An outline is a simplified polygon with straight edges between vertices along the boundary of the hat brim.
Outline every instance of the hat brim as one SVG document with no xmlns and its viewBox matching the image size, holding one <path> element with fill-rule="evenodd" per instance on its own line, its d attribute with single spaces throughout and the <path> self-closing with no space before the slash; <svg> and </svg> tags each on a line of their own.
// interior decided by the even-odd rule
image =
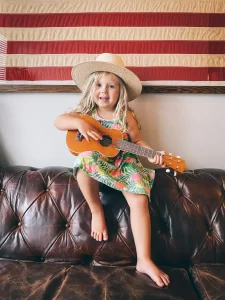
<svg viewBox="0 0 225 300">
<path fill-rule="evenodd" d="M 136 98 L 140 95 L 142 89 L 142 85 L 138 77 L 131 71 L 124 67 L 121 67 L 117 65 L 111 63 L 100 61 L 91 61 L 87 62 L 83 62 L 78 64 L 72 68 L 71 76 L 77 85 L 82 91 L 87 80 L 88 78 L 92 73 L 101 71 L 103 72 L 107 72 L 112 73 L 120 77 L 124 82 L 127 90 L 128 96 L 128 101 L 134 100 Z"/>
</svg>

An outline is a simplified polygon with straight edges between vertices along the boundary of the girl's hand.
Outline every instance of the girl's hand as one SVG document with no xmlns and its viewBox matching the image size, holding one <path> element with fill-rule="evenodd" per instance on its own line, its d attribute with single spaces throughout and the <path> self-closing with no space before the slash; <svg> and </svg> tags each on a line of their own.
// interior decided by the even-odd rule
<svg viewBox="0 0 225 300">
<path fill-rule="evenodd" d="M 148 158 L 148 160 L 152 163 L 159 165 L 162 167 L 166 167 L 166 166 L 163 162 L 163 156 L 165 154 L 165 152 L 163 151 L 156 151 L 159 152 L 163 154 L 163 155 L 160 155 L 158 154 L 153 157 L 155 158 Z"/>
<path fill-rule="evenodd" d="M 96 140 L 102 140 L 102 136 L 101 135 L 94 127 L 84 120 L 80 119 L 79 122 L 78 128 L 79 132 L 83 135 L 85 139 L 89 142 L 89 137 L 91 137 Z"/>
</svg>

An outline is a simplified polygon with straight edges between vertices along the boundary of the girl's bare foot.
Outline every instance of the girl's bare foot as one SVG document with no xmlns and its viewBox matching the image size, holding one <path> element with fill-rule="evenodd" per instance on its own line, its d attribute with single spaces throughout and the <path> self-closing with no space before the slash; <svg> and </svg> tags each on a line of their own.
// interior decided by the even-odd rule
<svg viewBox="0 0 225 300">
<path fill-rule="evenodd" d="M 136 268 L 137 271 L 143 273 L 144 273 L 151 277 L 151 278 L 158 286 L 162 287 L 166 285 L 167 287 L 170 283 L 169 276 L 156 266 L 154 262 L 150 259 L 148 260 L 141 262 L 138 261 Z"/>
<path fill-rule="evenodd" d="M 105 242 L 108 238 L 108 234 L 105 220 L 104 213 L 104 212 L 100 210 L 101 211 L 92 212 L 92 228 L 91 235 L 95 240 L 100 241 L 104 240 Z"/>
</svg>

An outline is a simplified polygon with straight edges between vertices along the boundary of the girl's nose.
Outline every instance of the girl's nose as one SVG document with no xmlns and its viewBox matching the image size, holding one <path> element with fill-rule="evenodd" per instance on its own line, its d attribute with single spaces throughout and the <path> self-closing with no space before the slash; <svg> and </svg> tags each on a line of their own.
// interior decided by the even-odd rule
<svg viewBox="0 0 225 300">
<path fill-rule="evenodd" d="M 102 85 L 101 90 L 101 92 L 105 93 L 106 91 L 106 86 L 104 85 Z"/>
</svg>

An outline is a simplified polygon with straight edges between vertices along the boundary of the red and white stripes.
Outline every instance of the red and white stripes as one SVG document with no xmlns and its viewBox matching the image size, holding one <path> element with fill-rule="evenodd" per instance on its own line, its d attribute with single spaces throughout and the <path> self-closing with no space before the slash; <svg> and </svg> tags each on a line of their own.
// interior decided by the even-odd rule
<svg viewBox="0 0 225 300">
<path fill-rule="evenodd" d="M 105 52 L 117 53 L 121 55 L 127 67 L 137 74 L 144 84 L 193 84 L 220 85 L 225 85 L 225 2 L 221 0 L 201 1 L 189 0 L 185 1 L 181 0 L 139 0 L 130 2 L 123 0 L 107 1 L 103 0 L 53 1 L 48 0 L 30 1 L 3 0 L 0 10 L 0 33 L 7 41 L 6 80 L 25 84 L 29 82 L 53 81 L 57 84 L 69 83 L 74 84 L 71 78 L 71 68 L 78 62 L 95 59 L 98 54 Z"/>
</svg>

